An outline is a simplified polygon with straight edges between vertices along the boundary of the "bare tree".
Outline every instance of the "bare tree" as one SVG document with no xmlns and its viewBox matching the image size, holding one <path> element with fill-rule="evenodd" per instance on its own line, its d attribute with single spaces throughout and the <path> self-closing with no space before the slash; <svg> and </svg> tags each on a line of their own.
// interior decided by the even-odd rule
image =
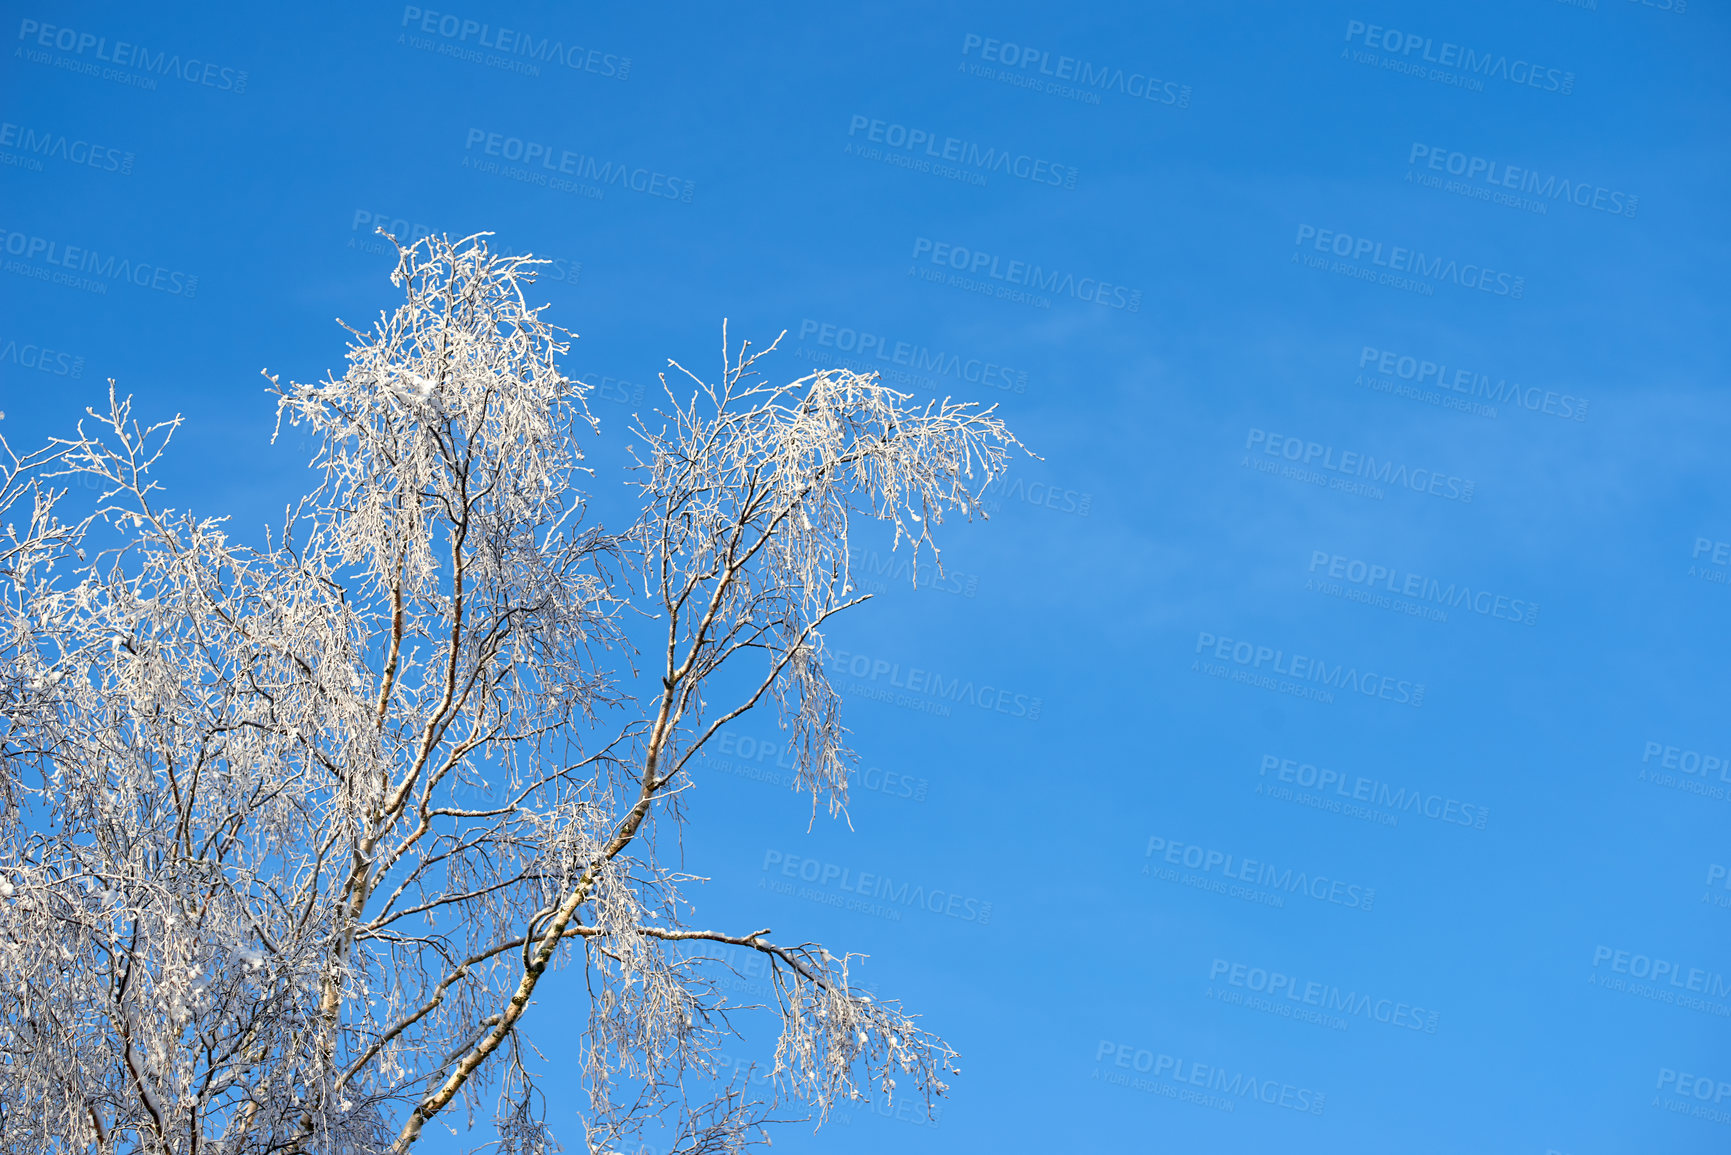
<svg viewBox="0 0 1731 1155">
<path fill-rule="evenodd" d="M 634 428 L 641 518 L 618 533 L 587 524 L 579 434 L 594 427 L 581 386 L 557 367 L 568 337 L 523 298 L 536 262 L 489 252 L 483 235 L 398 248 L 403 305 L 352 339 L 344 374 L 315 385 L 277 383 L 279 414 L 312 438 L 314 487 L 258 545 L 237 541 L 222 521 L 167 506 L 153 472 L 180 420 L 143 425 L 121 397 L 39 452 L 0 461 L 0 583 L 5 645 L 0 704 L 0 1152 L 404 1153 L 442 1112 L 493 1113 L 500 1151 L 553 1150 L 526 1020 L 549 970 L 567 998 L 588 1000 L 581 1068 L 587 1148 L 613 1152 L 652 1135 L 678 1153 L 739 1151 L 785 1108 L 817 1116 L 859 1095 L 942 1095 L 956 1056 L 895 1003 L 872 998 L 849 979 L 850 956 L 773 940 L 768 929 L 692 927 L 677 856 L 680 801 L 707 741 L 746 710 L 774 709 L 797 751 L 798 786 L 833 815 L 845 802 L 851 756 L 823 664 L 825 621 L 851 604 L 847 543 L 853 521 L 875 518 L 919 559 L 947 511 L 969 514 L 1016 442 L 993 412 L 948 401 L 919 405 L 868 376 L 834 369 L 771 385 L 747 346 L 728 351 L 714 382 L 676 368 L 664 412 Z M 766 955 L 776 999 L 759 1010 L 779 1027 L 767 1090 L 721 1061 L 740 1011 L 720 992 L 724 951 Z M 92 509 L 68 515 L 70 479 L 100 494 Z"/>
</svg>

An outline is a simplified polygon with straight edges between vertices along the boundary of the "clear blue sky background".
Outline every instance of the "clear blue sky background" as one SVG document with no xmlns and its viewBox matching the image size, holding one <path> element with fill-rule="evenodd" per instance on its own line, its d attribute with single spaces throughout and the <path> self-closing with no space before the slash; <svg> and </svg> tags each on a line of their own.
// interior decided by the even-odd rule
<svg viewBox="0 0 1731 1155">
<path fill-rule="evenodd" d="M 853 662 L 851 721 L 865 765 L 850 832 L 744 772 L 769 724 L 748 723 L 699 785 L 689 854 L 705 922 L 869 952 L 868 982 L 917 1006 L 964 1054 L 964 1074 L 935 1127 L 857 1111 L 815 1136 L 798 1129 L 779 1140 L 795 1152 L 1071 1150 L 1707 1153 L 1731 1147 L 1731 786 L 1702 757 L 1731 758 L 1726 696 L 1731 524 L 1726 477 L 1727 15 L 1706 0 L 1418 4 L 779 7 L 482 5 L 423 20 L 394 5 L 228 6 L 181 13 L 116 4 L 6 4 L 0 408 L 16 445 L 66 429 L 114 376 L 149 415 L 188 414 L 171 470 L 177 499 L 257 527 L 298 483 L 292 444 L 273 450 L 260 366 L 306 381 L 341 363 L 340 317 L 361 323 L 394 301 L 371 223 L 497 233 L 501 244 L 558 258 L 566 278 L 543 285 L 556 319 L 582 334 L 568 365 L 599 384 L 598 505 L 617 521 L 623 424 L 667 357 L 712 367 L 726 316 L 736 337 L 788 332 L 782 370 L 796 375 L 866 334 L 947 355 L 909 389 L 995 402 L 1041 459 L 1019 466 L 990 524 L 951 527 L 952 592 L 891 589 L 831 635 Z M 780 869 L 798 856 L 959 899 L 953 915 L 891 901 L 892 918 L 817 902 Z M 533 144 L 643 174 L 644 192 L 573 171 L 562 191 L 506 157 Z M 143 285 L 85 270 L 83 285 L 50 282 L 69 245 L 130 261 Z M 563 43 L 570 66 L 534 63 L 462 21 Z M 912 131 L 955 144 L 953 168 L 887 163 Z M 534 1032 L 558 1059 L 574 1040 L 555 993 Z M 1419 482 L 1335 487 L 1370 456 Z M 1325 702 L 1296 653 L 1359 676 Z M 1044 302 L 993 294 L 1038 264 Z M 913 666 L 938 673 L 940 692 L 893 699 Z M 1310 463 L 1324 484 L 1285 474 L 1282 439 Z M 1427 578 L 1474 595 L 1438 611 Z M 1318 1000 L 1268 999 L 1271 973 Z M 1376 565 L 1383 603 L 1355 602 Z M 103 65 L 120 40 L 147 52 Z"/>
</svg>

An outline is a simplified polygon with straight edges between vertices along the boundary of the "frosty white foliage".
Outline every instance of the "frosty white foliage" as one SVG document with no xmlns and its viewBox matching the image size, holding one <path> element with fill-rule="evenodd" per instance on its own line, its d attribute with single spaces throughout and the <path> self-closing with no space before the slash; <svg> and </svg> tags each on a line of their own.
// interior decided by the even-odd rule
<svg viewBox="0 0 1731 1155">
<path fill-rule="evenodd" d="M 817 1113 L 861 1094 L 942 1094 L 954 1054 L 897 1007 L 855 989 L 847 958 L 751 932 L 695 930 L 664 850 L 678 846 L 678 796 L 701 766 L 692 759 L 723 724 L 754 707 L 774 708 L 796 743 L 800 785 L 833 812 L 844 803 L 850 756 L 822 659 L 824 621 L 849 604 L 848 525 L 860 516 L 885 520 L 918 556 L 947 511 L 969 512 L 1016 442 L 992 412 L 947 402 L 919 406 L 870 377 L 834 370 L 773 386 L 743 346 L 713 382 L 676 374 L 664 413 L 636 430 L 642 517 L 617 534 L 586 524 L 578 434 L 593 427 L 581 386 L 557 367 L 568 337 L 524 301 L 536 261 L 492 254 L 481 236 L 399 250 L 404 304 L 353 339 L 344 375 L 313 385 L 274 383 L 282 419 L 309 431 L 317 485 L 258 546 L 231 537 L 223 521 L 168 507 L 151 473 L 179 422 L 141 426 L 123 398 L 41 452 L 0 460 L 0 973 L 0 1152 L 400 1153 L 453 1104 L 493 1114 L 500 1151 L 551 1150 L 528 1014 L 537 986 L 559 964 L 564 998 L 587 1000 L 582 1070 L 586 1146 L 615 1151 L 664 1126 L 681 1152 L 737 1151 L 774 1117 L 716 1058 L 735 1027 L 712 959 L 687 944 L 728 944 L 768 956 L 778 1001 L 773 1083 L 781 1102 Z M 96 509 L 64 517 L 70 475 L 100 491 Z"/>
</svg>

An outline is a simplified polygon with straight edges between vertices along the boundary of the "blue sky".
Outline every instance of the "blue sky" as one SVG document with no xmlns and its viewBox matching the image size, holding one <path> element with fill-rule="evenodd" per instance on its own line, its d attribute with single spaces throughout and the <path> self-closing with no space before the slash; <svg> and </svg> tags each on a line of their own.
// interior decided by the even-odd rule
<svg viewBox="0 0 1731 1155">
<path fill-rule="evenodd" d="M 920 1009 L 963 1053 L 965 1074 L 935 1127 L 868 1114 L 779 1139 L 794 1151 L 944 1150 L 1711 1152 L 1731 1141 L 1731 1092 L 1706 1116 L 1699 1087 L 1731 1087 L 1731 774 L 1726 710 L 1731 514 L 1725 479 L 1727 18 L 1716 5 L 1678 0 L 1427 5 L 1364 3 L 780 8 L 314 5 L 174 14 L 117 4 L 7 5 L 0 409 L 18 446 L 67 429 L 113 376 L 147 414 L 189 416 L 169 473 L 180 499 L 258 526 L 298 484 L 292 444 L 273 449 L 261 367 L 307 381 L 340 363 L 342 330 L 393 304 L 372 225 L 477 232 L 561 262 L 544 289 L 555 319 L 581 334 L 567 366 L 598 385 L 597 507 L 618 520 L 624 423 L 667 359 L 712 365 L 722 325 L 761 344 L 785 328 L 781 369 L 887 362 L 916 394 L 994 401 L 1039 459 L 1017 465 L 989 523 L 948 527 L 955 590 L 887 591 L 831 633 L 864 767 L 850 831 L 746 774 L 770 726 L 748 722 L 697 794 L 689 852 L 708 922 L 777 930 L 870 954 L 868 981 Z M 787 864 L 811 859 L 962 897 L 952 913 L 863 914 L 775 892 Z M 70 245 L 150 272 L 60 284 Z M 1220 1079 L 1276 1088 L 1272 1103 L 1206 1090 Z M 912 707 L 873 698 L 921 669 Z M 560 1054 L 557 995 L 537 1034 Z"/>
</svg>

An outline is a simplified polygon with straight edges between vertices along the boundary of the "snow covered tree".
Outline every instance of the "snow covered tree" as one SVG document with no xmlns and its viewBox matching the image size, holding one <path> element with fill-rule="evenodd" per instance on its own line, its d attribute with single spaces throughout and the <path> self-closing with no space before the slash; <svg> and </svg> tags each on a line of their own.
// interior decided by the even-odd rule
<svg viewBox="0 0 1731 1155">
<path fill-rule="evenodd" d="M 554 1150 L 528 1029 L 543 982 L 582 1008 L 582 1142 L 593 1152 L 629 1150 L 647 1136 L 677 1153 L 739 1151 L 787 1108 L 818 1117 L 860 1095 L 942 1095 L 956 1056 L 895 1003 L 869 996 L 849 978 L 850 957 L 755 930 L 694 927 L 677 856 L 680 802 L 718 730 L 750 709 L 776 711 L 797 755 L 798 786 L 833 815 L 845 802 L 851 756 L 824 665 L 824 623 L 859 600 L 849 582 L 849 527 L 865 518 L 930 562 L 945 513 L 969 515 L 1017 442 L 991 410 L 946 401 L 922 404 L 847 369 L 771 384 L 743 344 L 710 382 L 670 362 L 665 409 L 633 428 L 638 521 L 612 532 L 588 522 L 579 436 L 594 429 L 581 385 L 558 368 L 569 336 L 525 302 L 536 262 L 491 252 L 483 235 L 402 247 L 393 278 L 407 300 L 351 340 L 345 372 L 314 385 L 272 383 L 279 414 L 314 445 L 309 493 L 250 545 L 218 519 L 171 507 L 153 474 L 180 419 L 147 425 L 115 394 L 70 436 L 22 457 L 0 440 L 0 836 L 0 1151 L 245 1154 L 407 1152 L 429 1124 L 493 1116 L 501 1152 Z M 767 959 L 776 997 L 756 1012 L 777 1035 L 772 1062 L 753 1080 L 719 1060 L 744 1017 L 720 990 L 726 953 Z M 98 499 L 75 513 L 69 494 L 94 489 Z"/>
</svg>

